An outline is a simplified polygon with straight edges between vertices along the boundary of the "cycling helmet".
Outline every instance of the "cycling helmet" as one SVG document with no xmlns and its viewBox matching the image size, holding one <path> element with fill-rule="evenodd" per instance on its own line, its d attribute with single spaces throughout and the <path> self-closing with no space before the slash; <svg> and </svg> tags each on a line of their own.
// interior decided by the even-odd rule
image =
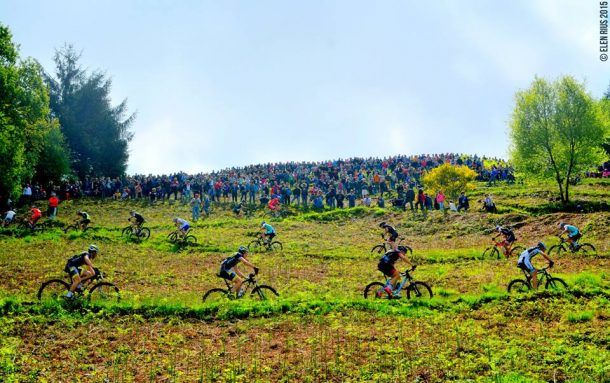
<svg viewBox="0 0 610 383">
<path fill-rule="evenodd" d="M 173 220 L 173 222 L 178 222 L 178 217 L 174 217 Z"/>
<path fill-rule="evenodd" d="M 559 225 L 559 227 L 563 229 L 566 225 L 566 223 L 562 222 L 560 222 Z"/>
<path fill-rule="evenodd" d="M 239 253 L 242 254 L 248 253 L 248 248 L 244 246 L 240 246 L 238 250 Z"/>
<path fill-rule="evenodd" d="M 386 222 L 381 222 L 379 225 L 380 228 L 384 228 L 386 226 Z"/>
<path fill-rule="evenodd" d="M 539 242 L 537 245 L 537 248 L 544 251 L 545 249 L 546 251 L 546 246 L 543 242 Z"/>
<path fill-rule="evenodd" d="M 266 223 L 264 220 L 261 224 L 261 227 L 263 227 Z"/>
<path fill-rule="evenodd" d="M 95 253 L 99 252 L 99 248 L 96 245 L 92 244 L 91 244 L 88 249 L 88 252 L 97 252 Z"/>
<path fill-rule="evenodd" d="M 131 210 L 130 213 L 130 215 L 134 216 L 135 215 L 135 211 Z"/>
<path fill-rule="evenodd" d="M 497 231 L 501 231 L 501 226 L 497 225 L 496 224 L 495 230 Z"/>
<path fill-rule="evenodd" d="M 397 250 L 403 253 L 406 253 L 407 252 L 407 248 L 404 246 L 398 246 Z"/>
</svg>

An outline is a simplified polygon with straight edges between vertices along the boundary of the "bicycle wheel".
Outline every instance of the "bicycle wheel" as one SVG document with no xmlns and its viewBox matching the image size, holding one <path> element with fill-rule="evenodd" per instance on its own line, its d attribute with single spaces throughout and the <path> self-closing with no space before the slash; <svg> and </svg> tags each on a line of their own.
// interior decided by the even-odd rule
<svg viewBox="0 0 610 383">
<path fill-rule="evenodd" d="M 230 292 L 228 290 L 219 288 L 215 288 L 208 290 L 203 296 L 203 301 L 207 303 L 212 302 L 226 302 L 230 300 L 231 300 Z"/>
<path fill-rule="evenodd" d="M 588 243 L 584 243 L 583 245 L 582 243 L 578 249 L 578 251 L 583 253 L 585 255 L 594 255 L 597 253 L 595 248 L 592 244 Z"/>
<path fill-rule="evenodd" d="M 64 233 L 68 233 L 68 232 L 73 230 L 77 230 L 77 225 L 72 224 L 74 225 L 69 225 L 65 228 L 63 229 Z"/>
<path fill-rule="evenodd" d="M 407 288 L 407 295 L 408 299 L 428 299 L 432 298 L 433 294 L 431 289 L 425 282 L 417 281 L 411 283 Z"/>
<path fill-rule="evenodd" d="M 545 289 L 550 290 L 557 290 L 555 291 L 563 290 L 567 289 L 567 285 L 566 282 L 559 278 L 554 277 L 549 279 L 548 279 L 545 285 Z"/>
<path fill-rule="evenodd" d="M 148 239 L 150 237 L 151 233 L 150 229 L 146 228 L 142 228 L 138 234 L 137 235 L 138 238 L 144 240 Z"/>
<path fill-rule="evenodd" d="M 554 245 L 549 248 L 548 252 L 549 256 L 551 255 L 560 256 L 562 252 L 565 252 L 566 250 L 562 243 L 558 245 Z"/>
<path fill-rule="evenodd" d="M 279 297 L 279 295 L 276 290 L 272 287 L 267 285 L 259 285 L 252 290 L 251 295 L 250 293 L 251 298 L 257 298 L 261 300 L 274 300 Z"/>
<path fill-rule="evenodd" d="M 177 233 L 175 232 L 170 233 L 167 237 L 167 238 L 171 243 L 172 241 L 172 243 L 177 241 Z"/>
<path fill-rule="evenodd" d="M 519 279 L 515 279 L 510 282 L 507 289 L 509 293 L 522 293 L 526 292 L 530 290 L 530 287 L 526 280 Z"/>
<path fill-rule="evenodd" d="M 260 241 L 256 240 L 252 241 L 248 244 L 248 250 L 251 252 L 255 252 L 259 251 L 259 248 L 261 244 Z"/>
<path fill-rule="evenodd" d="M 39 289 L 36 297 L 40 300 L 56 300 L 65 297 L 71 286 L 66 282 L 62 280 L 57 279 L 53 279 L 43 283 Z"/>
<path fill-rule="evenodd" d="M 88 296 L 88 300 L 91 302 L 103 302 L 101 301 L 110 302 L 120 302 L 120 297 L 119 288 L 113 284 L 109 282 L 99 282 L 92 287 L 89 291 Z"/>
<path fill-rule="evenodd" d="M 385 284 L 378 282 L 372 282 L 365 287 L 364 292 L 364 299 L 388 299 L 390 298 L 387 293 L 384 289 Z"/>
<path fill-rule="evenodd" d="M 184 238 L 183 243 L 186 245 L 195 245 L 197 242 L 197 238 L 193 235 L 188 235 Z"/>
<path fill-rule="evenodd" d="M 124 236 L 130 236 L 132 232 L 132 227 L 130 226 L 126 226 L 128 227 L 123 228 L 121 232 L 121 235 Z"/>
<path fill-rule="evenodd" d="M 371 250 L 371 253 L 376 254 L 385 254 L 386 250 L 385 244 L 375 245 Z"/>
<path fill-rule="evenodd" d="M 283 249 L 282 243 L 278 241 L 273 241 L 270 246 L 270 250 L 275 252 L 276 251 L 282 251 Z"/>
<path fill-rule="evenodd" d="M 487 248 L 486 248 L 482 254 L 482 258 L 494 258 L 497 256 L 493 253 L 497 250 L 495 246 L 491 246 Z"/>
<path fill-rule="evenodd" d="M 510 256 L 513 256 L 518 257 L 525 249 L 525 247 L 521 246 L 516 246 L 512 248 L 510 252 Z"/>
</svg>

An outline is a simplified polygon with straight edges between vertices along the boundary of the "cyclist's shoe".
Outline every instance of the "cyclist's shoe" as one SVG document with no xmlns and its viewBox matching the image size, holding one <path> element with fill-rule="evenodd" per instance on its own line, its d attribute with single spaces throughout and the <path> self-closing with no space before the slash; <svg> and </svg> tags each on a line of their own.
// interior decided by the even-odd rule
<svg viewBox="0 0 610 383">
<path fill-rule="evenodd" d="M 400 293 L 393 293 L 392 298 L 393 299 L 400 299 L 401 297 Z"/>
<path fill-rule="evenodd" d="M 573 246 L 574 251 L 577 251 L 581 246 L 581 245 L 577 243 L 576 242 Z"/>
<path fill-rule="evenodd" d="M 241 289 L 237 292 L 236 296 L 237 298 L 241 298 L 244 294 L 244 289 Z"/>
<path fill-rule="evenodd" d="M 391 287 L 387 286 L 386 287 L 385 285 L 384 290 L 388 295 L 389 297 L 393 297 L 393 292 Z"/>
<path fill-rule="evenodd" d="M 75 291 L 76 292 L 80 293 L 83 292 L 83 287 L 82 283 L 78 285 Z"/>
</svg>

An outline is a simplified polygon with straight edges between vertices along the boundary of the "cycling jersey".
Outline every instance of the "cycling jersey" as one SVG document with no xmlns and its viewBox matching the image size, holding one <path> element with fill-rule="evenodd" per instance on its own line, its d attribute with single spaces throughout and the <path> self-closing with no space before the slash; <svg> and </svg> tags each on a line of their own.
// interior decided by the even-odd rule
<svg viewBox="0 0 610 383">
<path fill-rule="evenodd" d="M 222 261 L 220 269 L 219 276 L 224 279 L 233 280 L 236 274 L 233 269 L 241 260 L 244 255 L 238 252 Z"/>
<path fill-rule="evenodd" d="M 88 213 L 86 212 L 82 212 L 78 214 L 81 215 L 84 221 L 85 220 L 89 220 L 90 218 Z"/>
<path fill-rule="evenodd" d="M 518 262 L 517 267 L 524 269 L 531 273 L 536 270 L 531 263 L 531 259 L 535 256 L 541 253 L 541 250 L 537 247 L 534 247 L 527 249 L 521 253 Z"/>
<path fill-rule="evenodd" d="M 568 233 L 568 235 L 571 239 L 572 238 L 576 236 L 580 233 L 578 228 L 572 225 L 565 225 L 564 228 Z"/>
<path fill-rule="evenodd" d="M 393 264 L 398 260 L 399 256 L 399 251 L 392 250 L 385 253 L 384 255 L 380 260 L 378 264 L 378 269 L 385 275 L 389 277 L 393 276 L 397 272 Z"/>
<path fill-rule="evenodd" d="M 134 213 L 133 216 L 134 219 L 136 220 L 137 224 L 141 224 L 145 221 L 144 220 L 143 216 L 138 213 Z"/>
<path fill-rule="evenodd" d="M 512 230 L 508 228 L 502 227 L 500 229 L 500 233 L 506 236 L 506 241 L 510 242 L 514 242 L 516 239 L 516 238 Z"/>
<path fill-rule="evenodd" d="M 187 221 L 180 218 L 177 218 L 176 222 L 180 225 L 179 228 L 184 231 L 188 230 L 190 227 L 189 223 Z"/>
<path fill-rule="evenodd" d="M 42 212 L 37 208 L 33 208 L 31 209 L 32 215 L 32 219 L 38 219 L 42 216 Z"/>
<path fill-rule="evenodd" d="M 76 274 L 80 274 L 80 268 L 86 264 L 85 257 L 89 257 L 89 253 L 86 251 L 79 254 L 73 256 L 69 258 L 65 266 L 64 271 L 70 274 L 71 276 Z"/>
<path fill-rule="evenodd" d="M 386 252 L 382 258 L 381 257 L 380 262 L 381 262 L 394 265 L 393 264 L 399 259 L 399 251 L 395 250 L 391 250 L 387 252 Z"/>
<path fill-rule="evenodd" d="M 8 210 L 10 211 L 7 211 L 4 220 L 7 221 L 12 221 L 14 217 L 16 214 L 16 212 L 12 210 Z"/>
<path fill-rule="evenodd" d="M 265 234 L 267 235 L 271 234 L 275 234 L 275 230 L 274 229 L 270 224 L 266 223 L 261 227 L 265 229 Z"/>
<path fill-rule="evenodd" d="M 395 241 L 396 240 L 398 236 L 398 232 L 391 226 L 390 225 L 386 225 L 385 227 L 390 236 L 389 240 L 391 241 Z"/>
</svg>

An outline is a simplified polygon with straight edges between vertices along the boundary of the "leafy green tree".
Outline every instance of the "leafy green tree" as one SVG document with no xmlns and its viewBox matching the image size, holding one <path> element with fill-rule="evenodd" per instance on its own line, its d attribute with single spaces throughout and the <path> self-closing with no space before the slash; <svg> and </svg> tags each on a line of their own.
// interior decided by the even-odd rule
<svg viewBox="0 0 610 383">
<path fill-rule="evenodd" d="M 433 169 L 423 177 L 423 182 L 430 193 L 435 193 L 439 190 L 443 190 L 443 193 L 452 200 L 456 201 L 461 192 L 473 189 L 474 185 L 470 183 L 477 177 L 476 172 L 464 165 L 454 166 L 446 163 Z"/>
<path fill-rule="evenodd" d="M 72 46 L 68 45 L 57 51 L 54 58 L 56 65 L 56 78 L 46 75 L 50 90 L 52 112 L 59 118 L 61 128 L 71 152 L 73 169 L 79 177 L 92 176 L 119 176 L 125 172 L 128 158 L 128 144 L 133 136 L 129 129 L 135 118 L 135 114 L 127 116 L 126 100 L 113 107 L 110 102 L 111 81 L 101 72 L 88 73 L 79 66 L 80 54 L 76 53 Z"/>
<path fill-rule="evenodd" d="M 68 154 L 67 146 L 63 135 L 60 130 L 57 120 L 52 129 L 48 133 L 45 138 L 43 147 L 39 157 L 38 164 L 36 167 L 36 172 L 35 179 L 45 186 L 51 182 L 57 184 L 63 178 L 70 173 L 70 158 Z"/>
<path fill-rule="evenodd" d="M 39 63 L 32 59 L 20 60 L 18 50 L 12 40 L 12 36 L 8 27 L 0 24 L 0 175 L 0 193 L 3 197 L 8 194 L 16 195 L 19 191 L 21 184 L 32 178 L 42 150 L 44 146 L 44 141 L 53 126 L 53 121 L 50 115 L 48 92 L 43 80 L 43 70 Z"/>
<path fill-rule="evenodd" d="M 607 132 L 608 125 L 599 104 L 585 91 L 584 85 L 575 81 L 572 77 L 566 76 L 552 83 L 536 77 L 529 89 L 516 93 L 516 104 L 510 124 L 510 134 L 512 141 L 511 155 L 517 168 L 527 176 L 537 177 L 545 179 L 554 179 L 558 186 L 561 201 L 565 204 L 569 202 L 570 177 L 599 164 L 603 157 L 601 145 Z"/>
</svg>

